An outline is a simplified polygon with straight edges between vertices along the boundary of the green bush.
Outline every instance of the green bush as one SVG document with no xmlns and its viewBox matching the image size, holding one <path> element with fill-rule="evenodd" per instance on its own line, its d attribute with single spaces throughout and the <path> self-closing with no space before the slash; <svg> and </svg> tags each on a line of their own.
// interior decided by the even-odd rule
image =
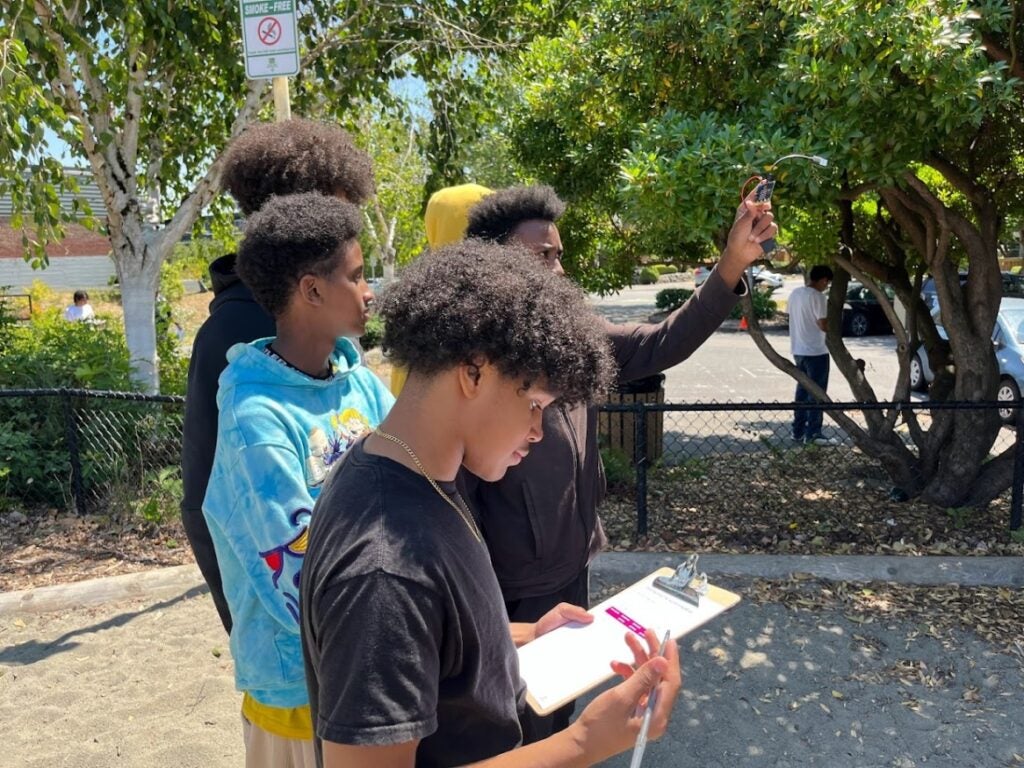
<svg viewBox="0 0 1024 768">
<path fill-rule="evenodd" d="M 120 324 L 107 319 L 104 324 L 70 323 L 62 319 L 59 309 L 52 309 L 35 315 L 29 324 L 9 327 L 4 331 L 4 342 L 0 349 L 0 380 L 9 388 L 43 388 L 60 387 L 131 390 L 129 356 Z"/>
<path fill-rule="evenodd" d="M 755 290 L 752 295 L 755 317 L 759 320 L 764 320 L 772 318 L 776 313 L 778 306 L 776 302 L 771 298 L 770 293 Z M 744 304 L 742 300 L 733 309 L 730 316 L 734 319 L 738 319 L 742 316 Z"/>
<path fill-rule="evenodd" d="M 97 324 L 65 322 L 56 308 L 34 316 L 26 326 L 0 320 L 0 381 L 9 388 L 70 388 L 134 391 L 128 353 L 120 323 L 107 317 Z M 57 397 L 0 398 L 0 489 L 9 500 L 56 506 L 66 505 L 70 474 L 64 399 Z M 98 496 L 121 481 L 130 464 L 133 477 L 142 458 L 159 452 L 163 461 L 177 463 L 179 425 L 169 422 L 150 405 L 116 401 L 73 402 L 78 418 L 84 488 Z M 157 340 L 163 393 L 184 392 L 188 361 L 173 348 L 169 334 Z"/>
<path fill-rule="evenodd" d="M 693 295 L 694 291 L 686 288 L 667 288 L 658 292 L 655 297 L 655 304 L 658 309 L 664 311 L 673 311 L 681 306 Z"/>
<path fill-rule="evenodd" d="M 385 327 L 383 319 L 376 315 L 372 315 L 367 323 L 365 333 L 359 339 L 360 343 L 364 350 L 374 349 L 380 345 L 382 341 Z"/>
<path fill-rule="evenodd" d="M 635 472 L 632 460 L 624 450 L 618 448 L 602 447 L 600 453 L 605 472 L 607 486 L 612 489 L 633 485 L 635 481 Z"/>
<path fill-rule="evenodd" d="M 195 239 L 185 243 L 178 243 L 167 261 L 173 263 L 182 278 L 209 281 L 209 265 L 226 252 L 224 245 L 214 239 Z"/>
<path fill-rule="evenodd" d="M 59 399 L 0 398 L 0 509 L 17 502 L 28 503 L 49 502 L 53 505 L 62 505 L 64 498 L 65 488 L 70 471 L 69 461 L 64 439 L 64 423 Z"/>
<path fill-rule="evenodd" d="M 647 266 L 651 269 L 658 275 L 672 274 L 678 272 L 678 268 L 673 265 L 668 265 L 661 263 L 656 263 Z"/>
<path fill-rule="evenodd" d="M 645 267 L 640 270 L 638 278 L 640 284 L 645 285 L 657 283 L 659 275 L 656 270 L 650 267 Z"/>
<path fill-rule="evenodd" d="M 132 510 L 136 515 L 155 528 L 180 517 L 180 505 L 183 494 L 183 484 L 180 467 L 176 465 L 145 473 L 144 482 L 148 495 L 143 498 L 135 500 L 131 503 Z"/>
<path fill-rule="evenodd" d="M 60 388 L 131 389 L 127 350 L 120 328 L 65 322 L 56 308 L 36 315 L 28 325 L 4 328 L 0 348 L 0 381 L 11 388 Z M 56 397 L 0 399 L 0 468 L 6 476 L 8 498 L 30 503 L 45 502 L 52 506 L 63 506 L 70 473 L 66 436 L 66 422 L 61 399 Z"/>
</svg>

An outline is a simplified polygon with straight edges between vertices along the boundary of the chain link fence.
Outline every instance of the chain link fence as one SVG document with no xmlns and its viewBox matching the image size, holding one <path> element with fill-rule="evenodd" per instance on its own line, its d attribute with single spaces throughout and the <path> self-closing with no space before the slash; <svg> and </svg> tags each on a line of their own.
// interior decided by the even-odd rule
<svg viewBox="0 0 1024 768">
<path fill-rule="evenodd" d="M 997 460 L 1012 478 L 1005 496 L 1009 507 L 1009 527 L 1014 530 L 1021 528 L 1024 498 L 1024 411 L 1019 403 L 940 403 L 920 402 L 867 404 L 853 403 L 802 403 L 801 408 L 823 412 L 823 440 L 803 442 L 792 437 L 794 403 L 720 403 L 666 404 L 651 393 L 625 393 L 617 402 L 603 405 L 598 419 L 610 492 L 635 495 L 637 532 L 642 536 L 658 524 L 658 504 L 650 505 L 650 497 L 661 490 L 650 486 L 666 478 L 684 481 L 671 483 L 673 508 L 700 508 L 711 492 L 734 501 L 738 518 L 758 512 L 769 500 L 767 491 L 776 476 L 801 472 L 808 482 L 828 478 L 831 485 L 853 489 L 885 485 L 889 495 L 897 501 L 905 499 L 908 488 L 929 479 L 936 467 L 927 465 L 912 436 L 913 425 L 929 431 L 941 419 L 947 426 L 954 414 L 969 417 L 987 453 L 985 461 Z M 881 462 L 866 454 L 837 422 L 844 416 L 867 433 L 869 411 L 892 415 L 895 440 L 889 455 L 902 459 L 904 489 Z"/>
<path fill-rule="evenodd" d="M 799 443 L 791 438 L 792 403 L 725 403 L 665 404 L 658 380 L 652 385 L 628 388 L 600 408 L 599 428 L 610 492 L 635 500 L 636 528 L 641 535 L 657 524 L 661 503 L 660 471 L 672 477 L 673 506 L 701 507 L 708 493 L 727 494 L 740 516 L 754 514 L 772 501 L 766 491 L 779 475 L 800 473 L 810 482 L 826 477 L 855 493 L 866 483 L 892 485 L 892 494 L 901 491 L 879 462 L 861 451 L 836 421 L 844 416 L 866 429 L 866 411 L 900 411 L 895 431 L 910 460 L 919 455 L 911 434 L 911 412 L 924 430 L 952 412 L 977 414 L 979 427 L 995 434 L 988 455 L 1012 466 L 1012 484 L 1007 493 L 1012 530 L 1020 527 L 1024 473 L 1024 429 L 1013 424 L 998 425 L 998 419 L 1024 421 L 1019 403 L 889 403 L 868 405 L 853 403 L 803 404 L 807 408 L 824 411 L 824 445 Z M 180 455 L 185 398 L 54 388 L 50 390 L 0 390 L 0 496 L 28 505 L 59 507 L 85 513 L 115 512 L 126 509 L 155 517 L 181 500 Z"/>
<path fill-rule="evenodd" d="M 0 490 L 3 496 L 30 505 L 64 508 L 83 513 L 133 511 L 155 519 L 170 506 L 176 506 L 181 497 L 180 457 L 184 407 L 184 397 L 68 389 L 41 390 L 0 390 Z"/>
</svg>

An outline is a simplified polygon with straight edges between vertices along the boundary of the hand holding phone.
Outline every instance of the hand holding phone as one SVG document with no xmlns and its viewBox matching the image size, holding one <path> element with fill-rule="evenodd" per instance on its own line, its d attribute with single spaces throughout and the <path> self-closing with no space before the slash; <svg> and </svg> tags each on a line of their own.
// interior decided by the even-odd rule
<svg viewBox="0 0 1024 768">
<path fill-rule="evenodd" d="M 754 200 L 755 204 L 764 204 L 770 202 L 771 197 L 775 184 L 775 179 L 771 174 L 767 174 L 761 178 L 754 190 Z M 777 246 L 775 239 L 771 238 L 760 243 L 763 251 L 767 254 L 775 250 Z"/>
</svg>

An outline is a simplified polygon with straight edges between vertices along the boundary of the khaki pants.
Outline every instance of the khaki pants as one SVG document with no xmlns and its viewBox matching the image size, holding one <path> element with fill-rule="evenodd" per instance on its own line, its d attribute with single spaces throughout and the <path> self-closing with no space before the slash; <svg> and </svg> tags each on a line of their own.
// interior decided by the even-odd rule
<svg viewBox="0 0 1024 768">
<path fill-rule="evenodd" d="M 243 716 L 243 736 L 246 752 L 245 768 L 316 768 L 313 740 L 290 739 L 272 734 L 252 724 Z"/>
</svg>

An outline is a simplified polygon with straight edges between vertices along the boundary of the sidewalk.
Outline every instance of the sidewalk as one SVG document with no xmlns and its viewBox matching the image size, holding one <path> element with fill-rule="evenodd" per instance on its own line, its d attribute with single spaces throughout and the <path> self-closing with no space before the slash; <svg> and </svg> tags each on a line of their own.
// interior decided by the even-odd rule
<svg viewBox="0 0 1024 768">
<path fill-rule="evenodd" d="M 682 646 L 686 680 L 667 738 L 649 747 L 645 768 L 740 766 L 1013 766 L 1024 756 L 1024 731 L 1021 727 L 1024 675 L 1019 658 L 1000 653 L 970 632 L 934 637 L 915 622 L 898 619 L 863 624 L 834 610 L 796 610 L 754 599 L 760 578 L 735 574 L 715 580 L 745 595 L 742 604 L 685 639 Z M 3 764 L 28 768 L 58 766 L 81 768 L 224 768 L 243 765 L 237 695 L 234 691 L 227 643 L 207 593 L 183 583 L 171 597 L 129 599 L 93 607 L 66 608 L 50 613 L 6 613 L 0 617 L 0 716 L 8 734 Z M 592 587 L 595 594 L 621 586 L 650 571 L 651 555 L 601 556 L 595 567 Z M 628 757 L 608 764 L 625 768 Z M 1020 575 L 1010 562 L 1009 579 Z"/>
</svg>

